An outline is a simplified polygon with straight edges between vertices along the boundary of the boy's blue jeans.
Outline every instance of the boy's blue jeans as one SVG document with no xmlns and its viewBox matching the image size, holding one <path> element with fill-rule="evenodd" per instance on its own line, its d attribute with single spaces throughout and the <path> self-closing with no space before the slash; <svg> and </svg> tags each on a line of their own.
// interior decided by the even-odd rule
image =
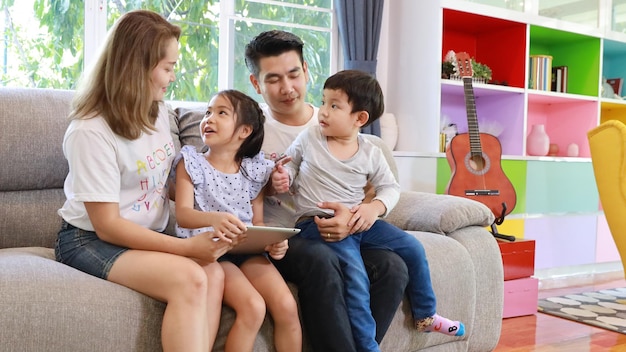
<svg viewBox="0 0 626 352">
<path fill-rule="evenodd" d="M 436 313 L 436 299 L 432 288 L 428 264 L 423 246 L 417 239 L 398 228 L 379 219 L 369 230 L 349 236 L 340 242 L 326 242 L 337 255 L 344 275 L 345 285 L 345 298 L 349 317 L 358 351 L 379 351 L 379 347 L 375 340 L 376 324 L 372 316 L 370 305 L 369 281 L 361 255 L 361 249 L 385 249 L 395 252 L 403 259 L 407 266 L 409 275 L 409 283 L 407 289 L 407 293 L 411 306 L 413 318 L 417 320 L 431 316 Z M 295 225 L 302 230 L 298 236 L 311 240 L 325 242 L 321 236 L 315 223 L 311 220 L 306 220 Z"/>
</svg>

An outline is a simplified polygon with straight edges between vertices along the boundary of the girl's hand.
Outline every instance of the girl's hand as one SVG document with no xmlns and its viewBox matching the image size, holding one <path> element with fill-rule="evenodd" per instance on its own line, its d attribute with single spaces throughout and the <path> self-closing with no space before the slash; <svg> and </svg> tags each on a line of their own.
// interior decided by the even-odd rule
<svg viewBox="0 0 626 352">
<path fill-rule="evenodd" d="M 245 232 L 246 228 L 245 224 L 234 215 L 229 213 L 223 212 L 210 212 L 211 219 L 211 223 L 214 231 L 214 236 L 225 242 L 230 243 L 236 238 Z"/>
<path fill-rule="evenodd" d="M 282 259 L 285 255 L 288 248 L 289 248 L 288 244 L 288 240 L 284 240 L 281 242 L 276 243 L 266 246 L 266 248 L 265 249 L 273 259 L 278 260 Z"/>
</svg>

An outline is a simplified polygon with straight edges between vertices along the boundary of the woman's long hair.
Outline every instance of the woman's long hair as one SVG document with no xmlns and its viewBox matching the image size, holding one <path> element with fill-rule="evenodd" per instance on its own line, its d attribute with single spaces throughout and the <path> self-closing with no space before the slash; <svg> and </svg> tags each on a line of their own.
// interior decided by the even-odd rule
<svg viewBox="0 0 626 352">
<path fill-rule="evenodd" d="M 143 10 L 135 10 L 122 15 L 110 30 L 100 55 L 88 74 L 82 78 L 73 101 L 70 119 L 87 119 L 101 114 L 115 134 L 131 140 L 138 139 L 142 132 L 149 133 L 155 129 L 154 124 L 158 111 L 158 102 L 153 100 L 151 85 L 151 72 L 165 56 L 168 42 L 172 39 L 179 39 L 181 31 L 179 27 L 170 23 L 162 16 L 154 12 Z"/>
</svg>

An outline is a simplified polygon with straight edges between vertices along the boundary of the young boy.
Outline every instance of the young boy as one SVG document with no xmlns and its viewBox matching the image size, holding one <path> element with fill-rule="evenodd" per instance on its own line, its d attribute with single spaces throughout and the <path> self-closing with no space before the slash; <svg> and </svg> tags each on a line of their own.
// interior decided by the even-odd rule
<svg viewBox="0 0 626 352">
<path fill-rule="evenodd" d="M 369 124 L 380 117 L 384 111 L 383 93 L 376 79 L 367 73 L 355 70 L 346 70 L 333 75 L 325 81 L 322 102 L 318 116 L 319 126 L 313 126 L 302 132 L 284 154 L 293 159 L 271 177 L 276 192 L 284 193 L 291 188 L 295 202 L 298 219 L 296 226 L 302 230 L 298 236 L 312 240 L 325 242 L 337 253 L 344 275 L 346 292 L 345 299 L 357 349 L 361 351 L 380 351 L 375 339 L 376 326 L 370 310 L 369 283 L 361 255 L 361 248 L 388 249 L 400 255 L 408 267 L 409 275 L 408 293 L 416 329 L 426 332 L 435 331 L 454 336 L 463 336 L 464 324 L 436 315 L 436 301 L 431 284 L 429 270 L 423 246 L 416 238 L 378 218 L 387 215 L 399 200 L 399 186 L 380 149 L 359 135 L 360 128 Z M 333 217 L 332 213 L 320 207 L 320 200 L 334 200 L 351 208 L 361 225 L 355 233 L 342 240 L 333 242 L 333 233 L 320 234 L 313 218 L 318 217 Z M 364 188 L 369 180 L 377 194 L 370 203 L 362 203 L 365 196 Z"/>
</svg>

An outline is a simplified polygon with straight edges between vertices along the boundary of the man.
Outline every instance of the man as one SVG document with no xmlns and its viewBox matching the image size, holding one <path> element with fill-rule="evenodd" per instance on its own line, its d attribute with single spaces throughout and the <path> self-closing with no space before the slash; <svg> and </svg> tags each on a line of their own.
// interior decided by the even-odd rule
<svg viewBox="0 0 626 352">
<path fill-rule="evenodd" d="M 303 42 L 292 33 L 276 30 L 261 33 L 246 46 L 246 63 L 251 73 L 250 80 L 257 92 L 263 96 L 265 104 L 261 104 L 266 116 L 264 144 L 262 148 L 266 155 L 274 160 L 278 159 L 301 131 L 318 123 L 318 109 L 304 100 L 308 78 L 307 65 L 303 58 Z M 330 248 L 322 243 L 296 237 L 290 239 L 287 254 L 283 259 L 274 263 L 285 279 L 297 285 L 305 333 L 308 341 L 315 351 L 326 352 L 332 351 L 343 352 L 356 350 L 345 304 L 343 279 L 337 258 Z M 371 283 L 371 310 L 377 323 L 376 341 L 380 343 L 391 322 L 404 293 L 408 280 L 406 264 L 395 253 L 383 250 L 369 250 L 362 253 Z M 335 217 L 327 219 L 315 218 L 319 231 L 332 241 L 339 241 L 349 235 L 351 229 L 358 229 L 362 224 L 351 220 L 351 211 L 345 207 L 327 199 L 320 207 L 334 210 Z M 293 227 L 295 222 L 293 204 L 289 194 L 267 196 L 264 205 L 265 225 Z"/>
</svg>

